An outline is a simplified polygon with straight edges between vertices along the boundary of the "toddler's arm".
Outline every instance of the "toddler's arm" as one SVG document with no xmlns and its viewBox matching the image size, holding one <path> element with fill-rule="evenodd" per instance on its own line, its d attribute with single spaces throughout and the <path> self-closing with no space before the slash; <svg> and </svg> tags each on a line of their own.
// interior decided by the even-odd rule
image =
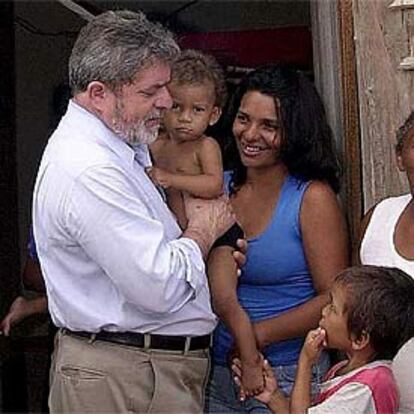
<svg viewBox="0 0 414 414">
<path fill-rule="evenodd" d="M 155 183 L 167 189 L 172 188 L 187 192 L 196 197 L 207 198 L 215 198 L 222 194 L 223 190 L 223 172 L 221 152 L 219 146 L 215 140 L 205 136 L 200 143 L 200 148 L 196 156 L 201 168 L 202 173 L 196 175 L 173 173 L 157 167 L 150 168 L 147 173 Z"/>
<path fill-rule="evenodd" d="M 262 357 L 257 348 L 253 328 L 248 316 L 239 303 L 236 290 L 237 286 L 237 266 L 233 257 L 234 248 L 227 246 L 220 246 L 213 249 L 209 256 L 208 265 L 208 273 L 212 296 L 212 301 L 214 310 L 227 326 L 231 333 L 235 341 L 242 363 L 242 374 L 241 381 L 247 397 L 255 395 L 263 390 L 264 382 L 262 368 Z"/>
</svg>

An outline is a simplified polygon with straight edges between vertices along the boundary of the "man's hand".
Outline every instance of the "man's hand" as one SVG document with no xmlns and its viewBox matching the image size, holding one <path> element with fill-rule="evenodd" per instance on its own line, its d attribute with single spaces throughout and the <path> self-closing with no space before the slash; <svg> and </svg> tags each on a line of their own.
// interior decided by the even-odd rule
<svg viewBox="0 0 414 414">
<path fill-rule="evenodd" d="M 146 172 L 151 179 L 154 183 L 156 185 L 158 185 L 165 189 L 167 189 L 171 187 L 173 182 L 173 174 L 172 174 L 165 170 L 157 167 L 146 167 Z"/>
<path fill-rule="evenodd" d="M 199 244 L 205 258 L 206 258 L 211 247 L 215 240 L 226 232 L 235 222 L 235 217 L 231 205 L 227 196 L 223 195 L 215 199 L 207 200 L 186 195 L 184 198 L 185 209 L 188 220 L 188 227 L 182 236 L 191 238 Z M 238 260 L 244 261 L 243 257 Z"/>
</svg>

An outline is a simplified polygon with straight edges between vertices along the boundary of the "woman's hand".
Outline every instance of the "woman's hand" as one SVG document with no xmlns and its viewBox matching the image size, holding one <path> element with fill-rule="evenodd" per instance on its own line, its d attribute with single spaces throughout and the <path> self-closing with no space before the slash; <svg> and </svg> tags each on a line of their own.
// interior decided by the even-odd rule
<svg viewBox="0 0 414 414">
<path fill-rule="evenodd" d="M 264 359 L 261 353 L 257 353 L 256 357 L 251 361 L 242 361 L 242 372 L 241 383 L 247 397 L 253 397 L 260 394 L 264 391 L 263 359 Z"/>
</svg>

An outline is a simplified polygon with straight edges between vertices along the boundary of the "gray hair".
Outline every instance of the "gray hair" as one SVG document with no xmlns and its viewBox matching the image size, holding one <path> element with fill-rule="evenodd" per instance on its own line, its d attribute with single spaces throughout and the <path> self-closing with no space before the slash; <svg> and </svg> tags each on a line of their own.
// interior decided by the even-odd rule
<svg viewBox="0 0 414 414">
<path fill-rule="evenodd" d="M 170 32 L 159 24 L 150 22 L 142 12 L 123 11 L 108 11 L 96 17 L 81 29 L 72 51 L 69 61 L 69 83 L 73 94 L 86 90 L 89 83 L 93 81 L 100 81 L 114 89 L 131 82 L 138 71 L 149 66 L 158 60 L 168 63 L 172 62 L 179 53 L 179 48 Z"/>
</svg>

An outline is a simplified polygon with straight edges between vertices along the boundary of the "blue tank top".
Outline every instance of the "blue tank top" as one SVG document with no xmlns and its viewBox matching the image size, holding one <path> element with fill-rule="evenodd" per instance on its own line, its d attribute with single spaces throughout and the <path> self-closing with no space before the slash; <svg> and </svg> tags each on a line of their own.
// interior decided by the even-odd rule
<svg viewBox="0 0 414 414">
<path fill-rule="evenodd" d="M 303 197 L 309 183 L 288 175 L 282 187 L 279 199 L 267 228 L 259 235 L 248 240 L 248 247 L 247 260 L 238 281 L 238 300 L 253 322 L 277 316 L 308 301 L 316 295 L 311 276 L 307 264 L 303 247 L 300 226 L 300 210 Z M 263 351 L 272 366 L 293 364 L 297 362 L 304 338 L 296 338 L 271 344 Z M 221 321 L 215 331 L 213 351 L 214 362 L 223 365 L 227 365 L 227 357 L 233 343 L 231 335 Z M 225 172 L 225 181 L 228 188 L 232 173 Z"/>
</svg>

